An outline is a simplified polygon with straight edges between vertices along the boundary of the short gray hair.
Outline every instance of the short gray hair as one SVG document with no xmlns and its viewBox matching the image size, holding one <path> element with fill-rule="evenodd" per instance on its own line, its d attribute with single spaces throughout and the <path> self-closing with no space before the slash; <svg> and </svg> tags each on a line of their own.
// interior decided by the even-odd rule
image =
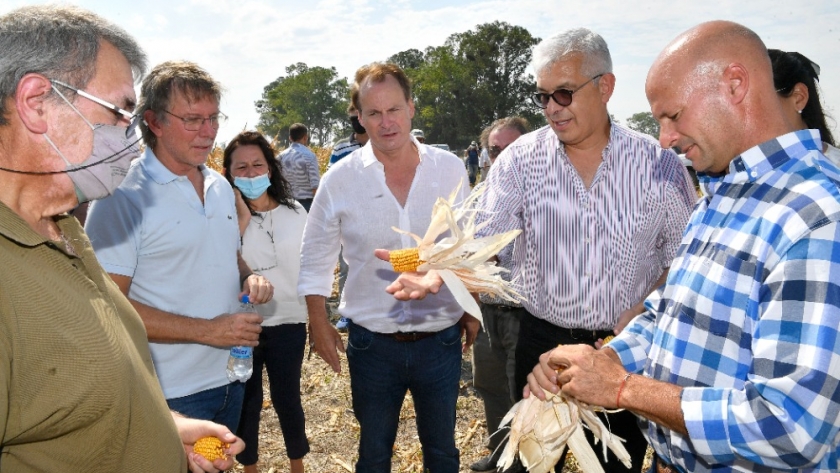
<svg viewBox="0 0 840 473">
<path fill-rule="evenodd" d="M 589 78 L 599 74 L 612 73 L 612 59 L 606 41 L 598 34 L 586 28 L 575 28 L 557 34 L 540 42 L 533 50 L 531 65 L 537 76 L 545 70 L 567 56 L 575 53 L 583 55 L 582 69 L 581 73 Z"/>
<path fill-rule="evenodd" d="M 146 55 L 137 43 L 125 30 L 93 13 L 77 7 L 49 5 L 23 7 L 10 12 L 0 18 L 0 127 L 8 124 L 6 104 L 7 99 L 15 95 L 19 81 L 28 73 L 41 74 L 50 79 L 60 80 L 82 90 L 96 73 L 95 64 L 102 41 L 110 43 L 124 55 L 131 67 L 135 80 L 139 81 L 147 67 Z M 64 94 L 72 94 L 71 90 Z"/>
</svg>

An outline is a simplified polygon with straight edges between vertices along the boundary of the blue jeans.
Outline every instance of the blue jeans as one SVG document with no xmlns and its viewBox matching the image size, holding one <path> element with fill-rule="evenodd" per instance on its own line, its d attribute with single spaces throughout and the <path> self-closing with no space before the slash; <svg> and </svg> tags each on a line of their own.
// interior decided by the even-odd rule
<svg viewBox="0 0 840 473">
<path fill-rule="evenodd" d="M 263 407 L 263 382 L 262 373 L 264 365 L 268 375 L 270 395 L 283 435 L 288 457 L 292 459 L 301 459 L 311 450 L 305 434 L 305 417 L 301 402 L 300 389 L 301 370 L 307 334 L 305 323 L 263 326 L 259 339 L 259 344 L 254 350 L 254 372 L 251 378 L 245 383 L 246 387 L 241 419 L 237 435 L 245 441 L 245 449 L 235 458 L 244 465 L 252 465 L 257 463 L 259 442 L 260 414 Z"/>
<path fill-rule="evenodd" d="M 382 334 L 374 333 L 351 322 L 349 326 L 347 357 L 349 366 L 354 413 L 360 425 L 359 459 L 356 465 L 356 473 L 390 473 L 392 455 L 398 427 L 401 407 L 407 391 L 411 392 L 414 402 L 417 428 L 423 454 L 424 470 L 436 473 L 459 473 L 459 451 L 456 446 L 454 436 L 461 363 L 461 343 L 460 326 L 456 324 L 430 337 L 412 342 L 401 342 Z"/>
<path fill-rule="evenodd" d="M 229 384 L 199 392 L 186 396 L 178 398 L 167 399 L 167 403 L 170 409 L 187 417 L 212 421 L 224 425 L 229 428 L 231 432 L 236 432 L 240 417 L 244 397 L 245 385 L 239 381 Z"/>
</svg>

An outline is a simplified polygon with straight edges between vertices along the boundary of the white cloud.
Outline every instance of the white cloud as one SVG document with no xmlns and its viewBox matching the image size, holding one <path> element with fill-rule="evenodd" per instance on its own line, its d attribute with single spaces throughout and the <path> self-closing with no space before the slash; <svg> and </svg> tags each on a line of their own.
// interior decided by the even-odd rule
<svg viewBox="0 0 840 473">
<path fill-rule="evenodd" d="M 779 0 L 710 0 L 703 2 L 592 0 L 585 2 L 530 0 L 317 0 L 306 2 L 267 0 L 192 0 L 188 2 L 148 0 L 141 6 L 129 0 L 74 0 L 78 4 L 106 16 L 134 34 L 147 51 L 153 64 L 170 59 L 188 59 L 199 63 L 227 87 L 222 107 L 232 118 L 219 133 L 219 141 L 227 141 L 247 123 L 252 128 L 258 119 L 252 103 L 260 98 L 264 86 L 284 73 L 286 66 L 300 61 L 312 66 L 335 67 L 341 76 L 350 77 L 359 66 L 407 49 L 441 45 L 449 35 L 469 30 L 480 24 L 499 20 L 527 28 L 532 35 L 544 38 L 571 27 L 586 26 L 602 34 L 611 46 L 618 86 L 608 108 L 622 122 L 635 112 L 648 110 L 643 88 L 647 69 L 660 50 L 679 33 L 703 20 L 729 19 L 753 28 L 770 47 L 799 51 L 822 66 L 823 99 L 830 111 L 840 107 L 840 65 L 834 60 L 840 41 L 840 13 L 835 0 L 816 0 L 798 4 Z M 0 6 L 0 13 L 34 1 L 6 0 Z"/>
</svg>

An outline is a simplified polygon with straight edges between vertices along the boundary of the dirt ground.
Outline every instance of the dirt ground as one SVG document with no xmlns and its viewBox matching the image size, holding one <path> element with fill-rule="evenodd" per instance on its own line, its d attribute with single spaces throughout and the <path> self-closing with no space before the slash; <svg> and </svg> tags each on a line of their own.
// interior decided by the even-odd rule
<svg viewBox="0 0 840 473">
<path fill-rule="evenodd" d="M 352 411 L 350 388 L 346 359 L 342 354 L 342 373 L 337 375 L 314 353 L 310 360 L 304 360 L 302 379 L 302 395 L 311 450 L 304 460 L 307 472 L 320 473 L 352 473 L 357 454 L 359 428 Z M 470 473 L 469 465 L 488 453 L 484 447 L 486 433 L 483 404 L 472 385 L 472 359 L 471 352 L 464 355 L 457 410 L 456 442 L 461 454 L 461 473 Z M 268 382 L 264 377 L 265 400 L 261 418 L 260 442 L 259 451 L 260 459 L 258 465 L 262 473 L 289 472 L 289 464 L 278 421 L 271 404 L 267 390 Z M 392 462 L 392 471 L 402 473 L 422 473 L 422 460 L 420 446 L 415 427 L 413 406 L 410 395 L 406 396 L 402 411 L 400 424 Z M 580 473 L 574 458 L 570 457 L 563 472 Z M 242 472 L 242 466 L 237 464 L 233 471 Z"/>
</svg>

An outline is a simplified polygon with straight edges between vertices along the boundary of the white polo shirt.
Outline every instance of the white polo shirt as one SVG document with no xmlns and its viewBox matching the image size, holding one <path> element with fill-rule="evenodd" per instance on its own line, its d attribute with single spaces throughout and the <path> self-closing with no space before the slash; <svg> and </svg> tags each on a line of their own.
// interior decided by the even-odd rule
<svg viewBox="0 0 840 473">
<path fill-rule="evenodd" d="M 233 312 L 238 305 L 237 299 L 240 288 L 237 256 L 239 237 L 234 195 L 230 185 L 220 174 L 203 166 L 201 170 L 204 177 L 204 205 L 188 178 L 173 174 L 156 157 L 148 147 L 143 156 L 132 164 L 124 181 L 112 196 L 95 202 L 90 208 L 85 227 L 100 263 L 107 272 L 132 278 L 129 298 L 168 312 L 196 318 L 211 319 L 221 314 Z M 166 344 L 150 343 L 151 351 L 156 371 L 166 399 L 181 397 L 229 383 L 225 371 L 229 350 L 198 344 Z"/>
</svg>

